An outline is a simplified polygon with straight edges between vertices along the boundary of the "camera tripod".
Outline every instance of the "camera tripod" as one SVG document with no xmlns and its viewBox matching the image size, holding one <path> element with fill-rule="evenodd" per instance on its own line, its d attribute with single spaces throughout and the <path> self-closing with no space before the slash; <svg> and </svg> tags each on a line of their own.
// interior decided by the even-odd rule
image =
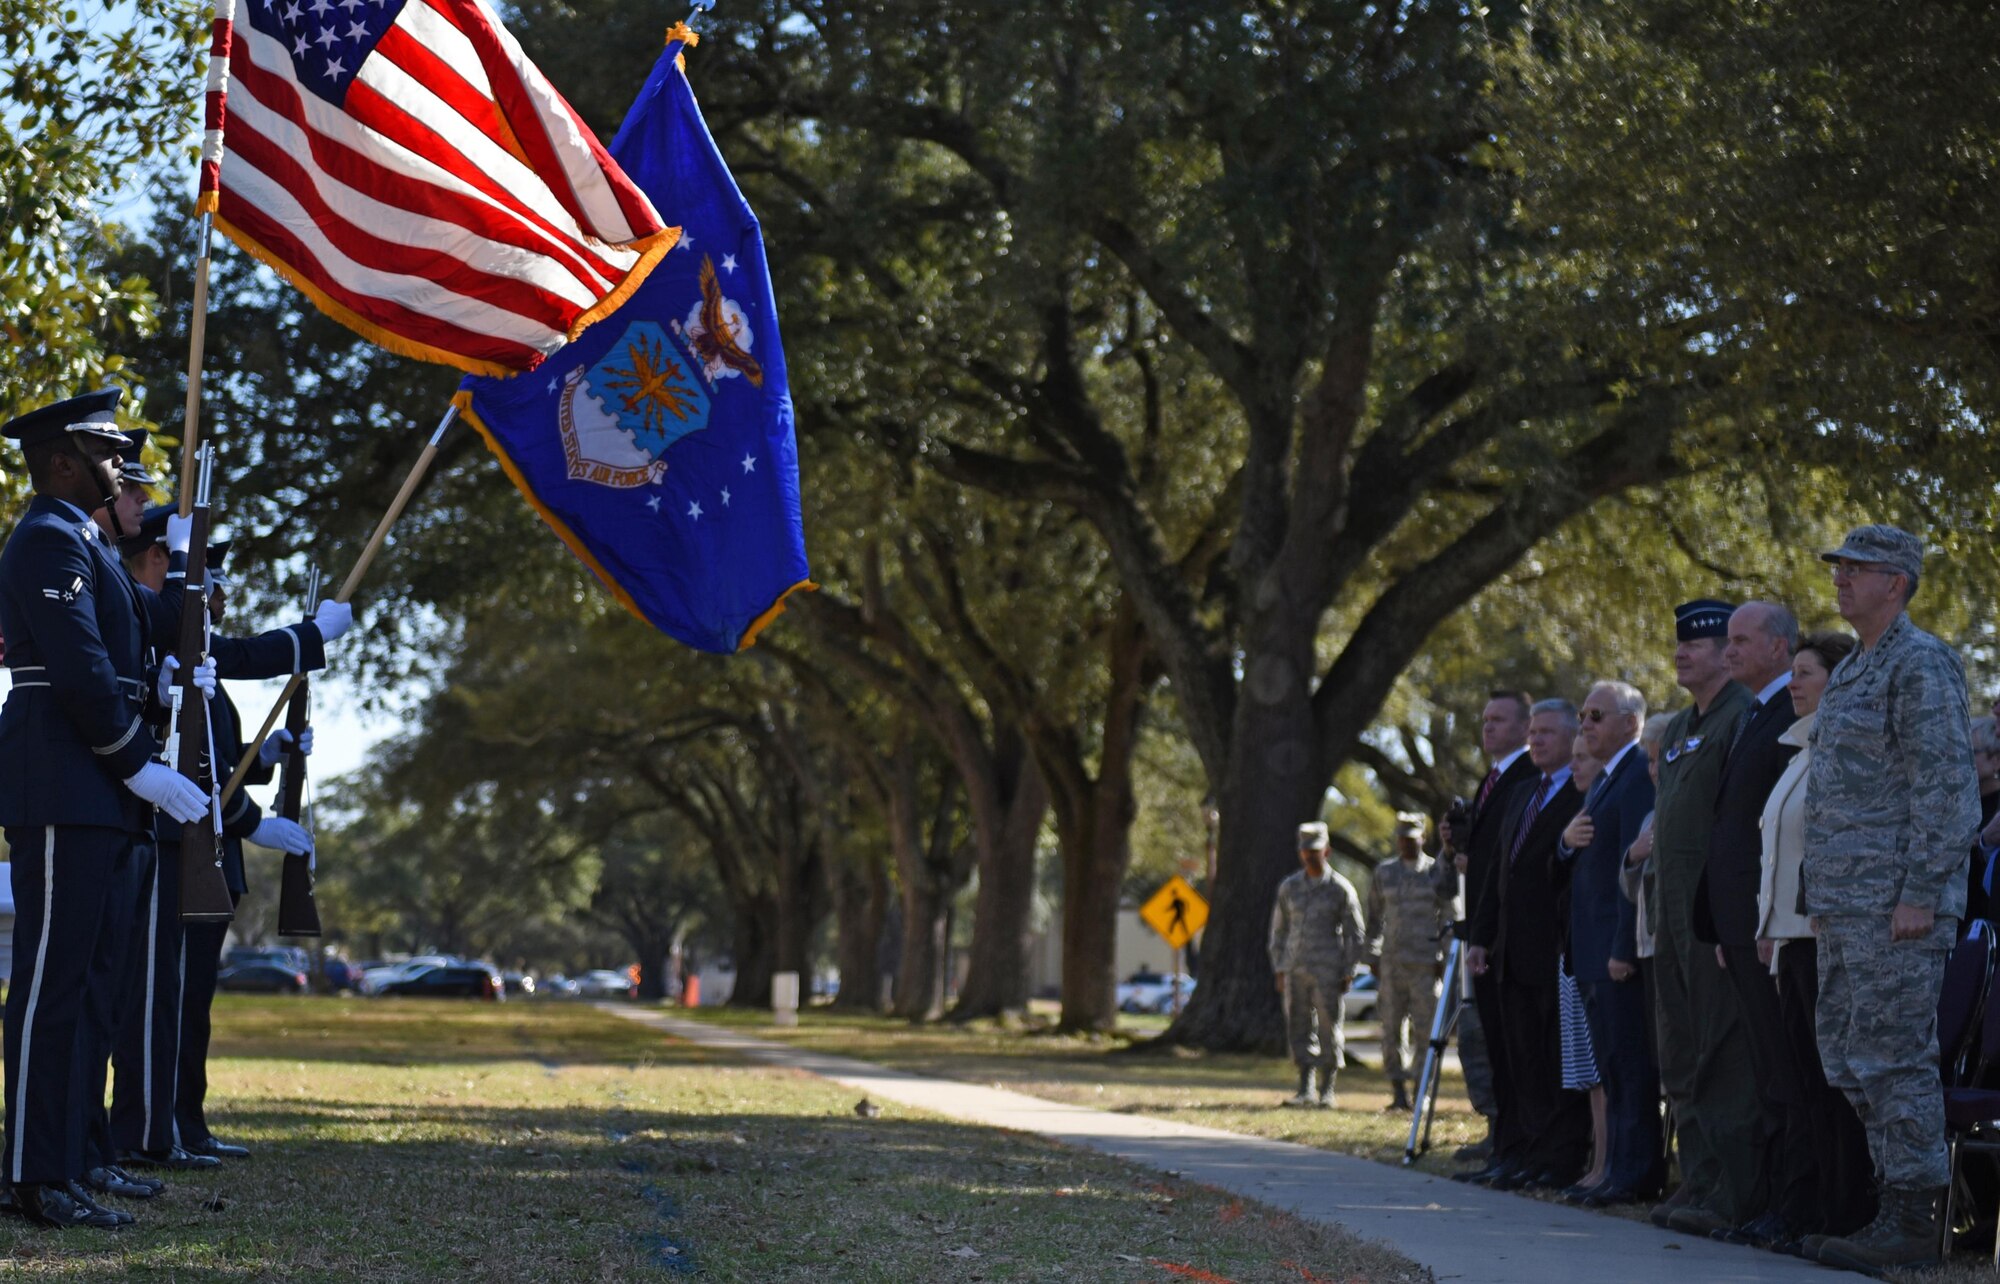
<svg viewBox="0 0 2000 1284">
<path fill-rule="evenodd" d="M 1443 933 L 1449 940 L 1439 997 L 1421 1073 L 1415 1086 L 1409 1135 L 1403 1159 L 1406 1167 L 1430 1149 L 1436 1106 L 1436 1094 L 1442 1070 L 1443 1056 L 1460 1016 L 1464 1001 L 1460 995 L 1459 980 L 1462 944 L 1448 924 Z"/>
</svg>

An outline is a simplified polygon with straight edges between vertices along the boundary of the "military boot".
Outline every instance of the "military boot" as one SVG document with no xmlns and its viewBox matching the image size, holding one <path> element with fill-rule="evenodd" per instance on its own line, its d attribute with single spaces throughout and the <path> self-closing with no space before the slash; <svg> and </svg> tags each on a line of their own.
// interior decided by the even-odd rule
<svg viewBox="0 0 2000 1284">
<path fill-rule="evenodd" d="M 1862 1230 L 1849 1237 L 1829 1237 L 1819 1244 L 1817 1258 L 1822 1264 L 1869 1273 L 1895 1268 L 1932 1266 L 1938 1263 L 1938 1233 L 1936 1219 L 1937 1190 L 1883 1187 L 1881 1207 L 1875 1220 Z"/>
<path fill-rule="evenodd" d="M 1332 1109 L 1335 1105 L 1335 1085 L 1336 1071 L 1330 1067 L 1323 1072 L 1316 1103 L 1319 1108 Z"/>
<path fill-rule="evenodd" d="M 1393 1097 L 1386 1109 L 1391 1112 L 1402 1111 L 1408 1111 L 1412 1108 L 1405 1082 L 1401 1079 L 1392 1081 Z"/>
<path fill-rule="evenodd" d="M 1281 1103 L 1286 1107 L 1309 1107 L 1314 1104 L 1313 1083 L 1313 1071 L 1309 1066 L 1300 1070 L 1298 1093 Z"/>
</svg>

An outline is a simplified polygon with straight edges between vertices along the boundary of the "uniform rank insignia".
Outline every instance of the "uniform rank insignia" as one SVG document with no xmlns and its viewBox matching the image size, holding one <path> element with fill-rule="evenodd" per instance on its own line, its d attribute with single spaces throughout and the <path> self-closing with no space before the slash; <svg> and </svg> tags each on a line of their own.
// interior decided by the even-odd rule
<svg viewBox="0 0 2000 1284">
<path fill-rule="evenodd" d="M 1675 761 L 1682 755 L 1696 751 L 1704 741 L 1704 737 L 1699 735 L 1688 736 L 1678 745 L 1669 750 L 1665 756 L 1665 761 L 1671 763 Z"/>
<path fill-rule="evenodd" d="M 72 584 L 66 589 L 44 588 L 43 593 L 46 598 L 67 604 L 75 602 L 83 590 L 83 581 L 80 576 L 74 578 Z"/>
</svg>

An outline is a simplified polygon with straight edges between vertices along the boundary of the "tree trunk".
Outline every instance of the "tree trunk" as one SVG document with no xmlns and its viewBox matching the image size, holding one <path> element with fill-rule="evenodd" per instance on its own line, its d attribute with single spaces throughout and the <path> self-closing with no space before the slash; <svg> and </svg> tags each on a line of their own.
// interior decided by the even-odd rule
<svg viewBox="0 0 2000 1284">
<path fill-rule="evenodd" d="M 672 937 L 629 939 L 640 965 L 639 996 L 641 1000 L 661 1001 L 668 997 L 668 983 L 671 975 Z"/>
<path fill-rule="evenodd" d="M 836 959 L 841 985 L 833 1003 L 836 1008 L 860 1011 L 878 1011 L 879 957 L 888 909 L 890 891 L 886 865 L 879 853 L 852 853 L 839 863 L 835 878 Z"/>
<path fill-rule="evenodd" d="M 917 803 L 919 776 L 913 745 L 907 739 L 896 747 L 888 775 L 888 819 L 893 853 L 901 885 L 903 939 L 893 1009 L 895 1015 L 911 1021 L 933 1021 L 943 1013 L 946 989 L 945 971 L 950 903 L 957 888 L 947 861 L 940 860 L 948 840 L 950 783 L 940 784 L 940 806 L 929 844 L 924 841 Z"/>
<path fill-rule="evenodd" d="M 1015 739 L 994 758 L 1001 776 L 996 793 L 1007 802 L 1004 822 L 979 853 L 979 877 L 966 981 L 951 1014 L 953 1021 L 1025 1013 L 1027 1008 L 1037 850 L 1042 819 L 1048 808 L 1048 791 L 1024 744 Z"/>
<path fill-rule="evenodd" d="M 736 977 L 728 1006 L 743 1008 L 768 1009 L 771 1001 L 771 982 L 775 967 L 776 933 L 775 929 L 776 905 L 768 895 L 761 895 L 736 906 L 732 936 Z"/>
<path fill-rule="evenodd" d="M 1319 817 L 1329 774 L 1302 676 L 1311 672 L 1309 644 L 1288 662 L 1270 647 L 1248 668 L 1234 718 L 1228 771 L 1219 794 L 1220 829 L 1210 917 L 1202 941 L 1203 974 L 1188 1007 L 1161 1038 L 1209 1050 L 1283 1051 L 1283 1015 L 1267 953 L 1268 924 L 1278 882 L 1297 868 L 1296 826 Z"/>
</svg>

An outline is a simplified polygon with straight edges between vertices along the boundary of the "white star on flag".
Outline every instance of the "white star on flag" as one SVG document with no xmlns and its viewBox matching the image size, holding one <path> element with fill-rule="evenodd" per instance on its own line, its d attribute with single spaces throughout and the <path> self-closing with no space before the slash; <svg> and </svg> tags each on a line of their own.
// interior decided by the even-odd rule
<svg viewBox="0 0 2000 1284">
<path fill-rule="evenodd" d="M 333 5 L 327 0 L 315 0 L 310 10 L 317 15 L 323 15 L 332 11 Z"/>
<path fill-rule="evenodd" d="M 291 23 L 297 22 L 301 19 L 303 12 L 296 0 L 291 0 L 284 12 L 283 17 L 286 22 Z"/>
<path fill-rule="evenodd" d="M 338 42 L 339 38 L 333 31 L 331 27 L 321 28 L 320 34 L 314 42 L 330 48 Z"/>
<path fill-rule="evenodd" d="M 551 394 L 557 393 L 560 384 L 557 378 L 551 377 L 547 386 L 547 391 Z"/>
<path fill-rule="evenodd" d="M 675 248 L 680 249 L 692 250 L 694 243 L 694 238 L 690 235 L 684 234 L 678 242 Z"/>
<path fill-rule="evenodd" d="M 660 510 L 661 504 L 661 498 L 657 494 L 649 498 L 646 502 L 649 509 L 656 513 Z"/>
<path fill-rule="evenodd" d="M 747 454 L 741 462 L 743 472 L 747 474 L 754 472 L 756 461 L 753 455 Z"/>
<path fill-rule="evenodd" d="M 737 261 L 733 255 L 725 255 L 722 265 L 725 270 L 732 273 L 737 269 Z"/>
<path fill-rule="evenodd" d="M 325 74 L 331 79 L 338 80 L 346 71 L 340 59 L 336 58 L 329 61 Z"/>
<path fill-rule="evenodd" d="M 729 506 L 731 499 L 731 493 L 727 487 L 723 487 L 720 493 L 722 503 L 725 507 Z"/>
<path fill-rule="evenodd" d="M 295 57 L 303 58 L 307 51 L 307 41 L 304 35 L 302 34 L 296 38 L 293 49 Z"/>
<path fill-rule="evenodd" d="M 363 40 L 368 36 L 368 29 L 357 21 L 351 23 L 343 39 L 356 40 Z"/>
<path fill-rule="evenodd" d="M 697 522 L 702 516 L 702 509 L 698 502 L 691 502 L 688 511 L 688 516 Z"/>
</svg>

